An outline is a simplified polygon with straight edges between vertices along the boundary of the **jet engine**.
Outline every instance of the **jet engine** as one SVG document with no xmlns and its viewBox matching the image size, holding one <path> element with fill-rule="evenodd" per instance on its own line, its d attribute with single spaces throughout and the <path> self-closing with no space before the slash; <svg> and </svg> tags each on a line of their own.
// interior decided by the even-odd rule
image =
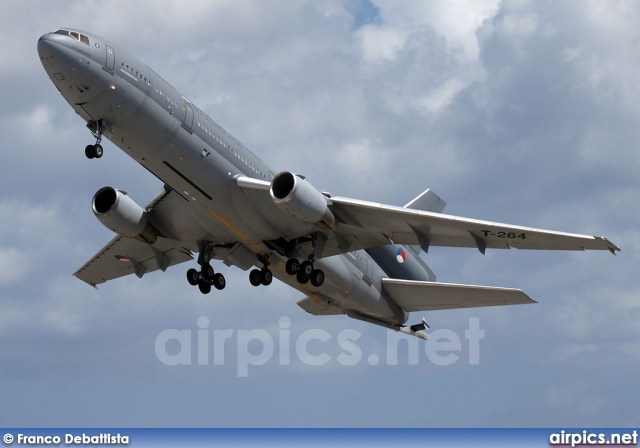
<svg viewBox="0 0 640 448">
<path fill-rule="evenodd" d="M 328 207 L 327 198 L 308 182 L 300 177 L 290 172 L 284 171 L 275 176 L 271 182 L 270 191 L 271 196 L 277 206 L 299 220 L 309 223 L 322 225 L 330 229 L 335 230 L 337 223 L 334 215 Z"/>
<path fill-rule="evenodd" d="M 143 242 L 150 244 L 155 244 L 157 237 L 157 233 L 148 221 L 147 212 L 123 192 L 111 187 L 104 187 L 95 194 L 92 201 L 92 208 L 95 215 L 102 224 L 111 230 L 120 235 L 131 238 L 135 238 Z"/>
</svg>

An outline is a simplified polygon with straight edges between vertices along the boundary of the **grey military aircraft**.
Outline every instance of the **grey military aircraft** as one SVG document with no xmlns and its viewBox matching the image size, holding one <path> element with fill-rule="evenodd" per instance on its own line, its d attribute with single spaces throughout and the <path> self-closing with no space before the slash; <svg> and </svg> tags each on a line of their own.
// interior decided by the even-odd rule
<svg viewBox="0 0 640 448">
<path fill-rule="evenodd" d="M 405 327 L 410 312 L 501 305 L 536 303 L 519 289 L 438 283 L 435 275 L 418 254 L 432 246 L 474 247 L 484 254 L 486 249 L 607 250 L 614 253 L 620 249 L 605 238 L 510 225 L 442 214 L 446 203 L 428 189 L 403 207 L 399 207 L 336 196 L 318 190 L 301 175 L 286 171 L 277 173 L 140 60 L 114 44 L 98 36 L 72 28 L 64 28 L 40 37 L 37 50 L 48 76 L 72 108 L 85 121 L 96 142 L 85 147 L 85 157 L 99 159 L 103 154 L 102 140 L 104 136 L 164 183 L 164 188 L 144 209 L 122 190 L 107 186 L 93 196 L 92 209 L 99 222 L 118 234 L 73 275 L 92 286 L 130 274 L 143 277 L 146 273 L 196 259 L 199 269 L 187 269 L 187 281 L 204 293 L 225 288 L 225 277 L 212 269 L 212 259 L 247 270 L 252 286 L 269 285 L 275 277 L 306 295 L 297 305 L 313 315 L 345 315 L 427 340 L 426 320 Z"/>
</svg>

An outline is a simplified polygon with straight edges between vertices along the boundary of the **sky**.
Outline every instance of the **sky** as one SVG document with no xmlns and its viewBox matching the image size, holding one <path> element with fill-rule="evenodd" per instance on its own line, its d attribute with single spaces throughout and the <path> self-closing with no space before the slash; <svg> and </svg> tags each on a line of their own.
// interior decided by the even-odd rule
<svg viewBox="0 0 640 448">
<path fill-rule="evenodd" d="M 639 82 L 640 3 L 633 1 L 322 1 L 68 1 L 46 2 L 27 0 L 5 4 L 0 22 L 5 37 L 0 68 L 0 146 L 3 158 L 0 190 L 0 426 L 123 427 L 492 427 L 639 426 L 637 377 L 640 372 L 640 230 Z M 90 212 L 91 196 L 104 185 L 119 187 L 144 206 L 163 185 L 107 140 L 103 159 L 87 160 L 82 152 L 93 137 L 48 79 L 35 50 L 40 34 L 72 26 L 104 37 L 137 56 L 277 171 L 286 169 L 303 175 L 318 189 L 337 195 L 402 206 L 429 187 L 446 201 L 448 214 L 610 238 L 622 250 L 615 258 L 606 252 L 534 252 L 433 248 L 423 256 L 440 281 L 521 288 L 539 304 L 427 313 L 433 339 L 397 342 L 395 333 L 342 316 L 312 317 L 296 305 L 302 294 L 277 281 L 267 288 L 252 288 L 245 271 L 214 264 L 227 277 L 227 289 L 204 296 L 185 282 L 188 263 L 140 278 L 126 277 L 93 289 L 70 275 L 113 237 Z"/>
</svg>

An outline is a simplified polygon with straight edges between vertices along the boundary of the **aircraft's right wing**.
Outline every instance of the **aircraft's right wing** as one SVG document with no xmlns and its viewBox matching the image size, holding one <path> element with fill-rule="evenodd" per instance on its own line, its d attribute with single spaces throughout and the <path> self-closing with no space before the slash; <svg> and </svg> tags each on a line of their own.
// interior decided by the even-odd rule
<svg viewBox="0 0 640 448">
<path fill-rule="evenodd" d="M 519 289 L 468 285 L 418 281 L 384 278 L 382 282 L 383 288 L 397 305 L 407 312 L 452 309 L 538 303 Z"/>
<path fill-rule="evenodd" d="M 76 271 L 73 275 L 92 286 L 117 278 L 131 274 L 141 277 L 146 273 L 159 269 L 164 271 L 167 267 L 194 259 L 187 244 L 173 235 L 180 229 L 193 230 L 188 227 L 189 222 L 189 215 L 184 212 L 184 205 L 189 203 L 175 191 L 163 189 L 158 195 L 146 208 L 154 225 L 161 229 L 163 235 L 174 237 L 170 238 L 159 237 L 153 246 L 134 239 L 122 236 L 116 236 L 85 264 Z"/>
<path fill-rule="evenodd" d="M 121 236 L 116 236 L 90 260 L 73 274 L 76 277 L 92 286 L 117 278 L 131 274 L 141 277 L 146 273 L 159 269 L 165 270 L 167 267 L 194 259 L 187 249 L 181 247 L 176 241 L 163 238 L 159 238 L 154 247 L 134 239 Z"/>
</svg>

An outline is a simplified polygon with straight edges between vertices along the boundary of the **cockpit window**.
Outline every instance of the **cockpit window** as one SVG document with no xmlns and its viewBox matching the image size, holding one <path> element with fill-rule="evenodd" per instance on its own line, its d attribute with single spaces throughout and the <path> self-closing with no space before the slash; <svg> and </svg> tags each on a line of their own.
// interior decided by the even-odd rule
<svg viewBox="0 0 640 448">
<path fill-rule="evenodd" d="M 60 29 L 55 32 L 57 34 L 65 35 L 69 36 L 78 41 L 88 46 L 90 46 L 90 42 L 89 38 L 85 35 L 79 33 L 66 30 L 62 29 Z"/>
</svg>

